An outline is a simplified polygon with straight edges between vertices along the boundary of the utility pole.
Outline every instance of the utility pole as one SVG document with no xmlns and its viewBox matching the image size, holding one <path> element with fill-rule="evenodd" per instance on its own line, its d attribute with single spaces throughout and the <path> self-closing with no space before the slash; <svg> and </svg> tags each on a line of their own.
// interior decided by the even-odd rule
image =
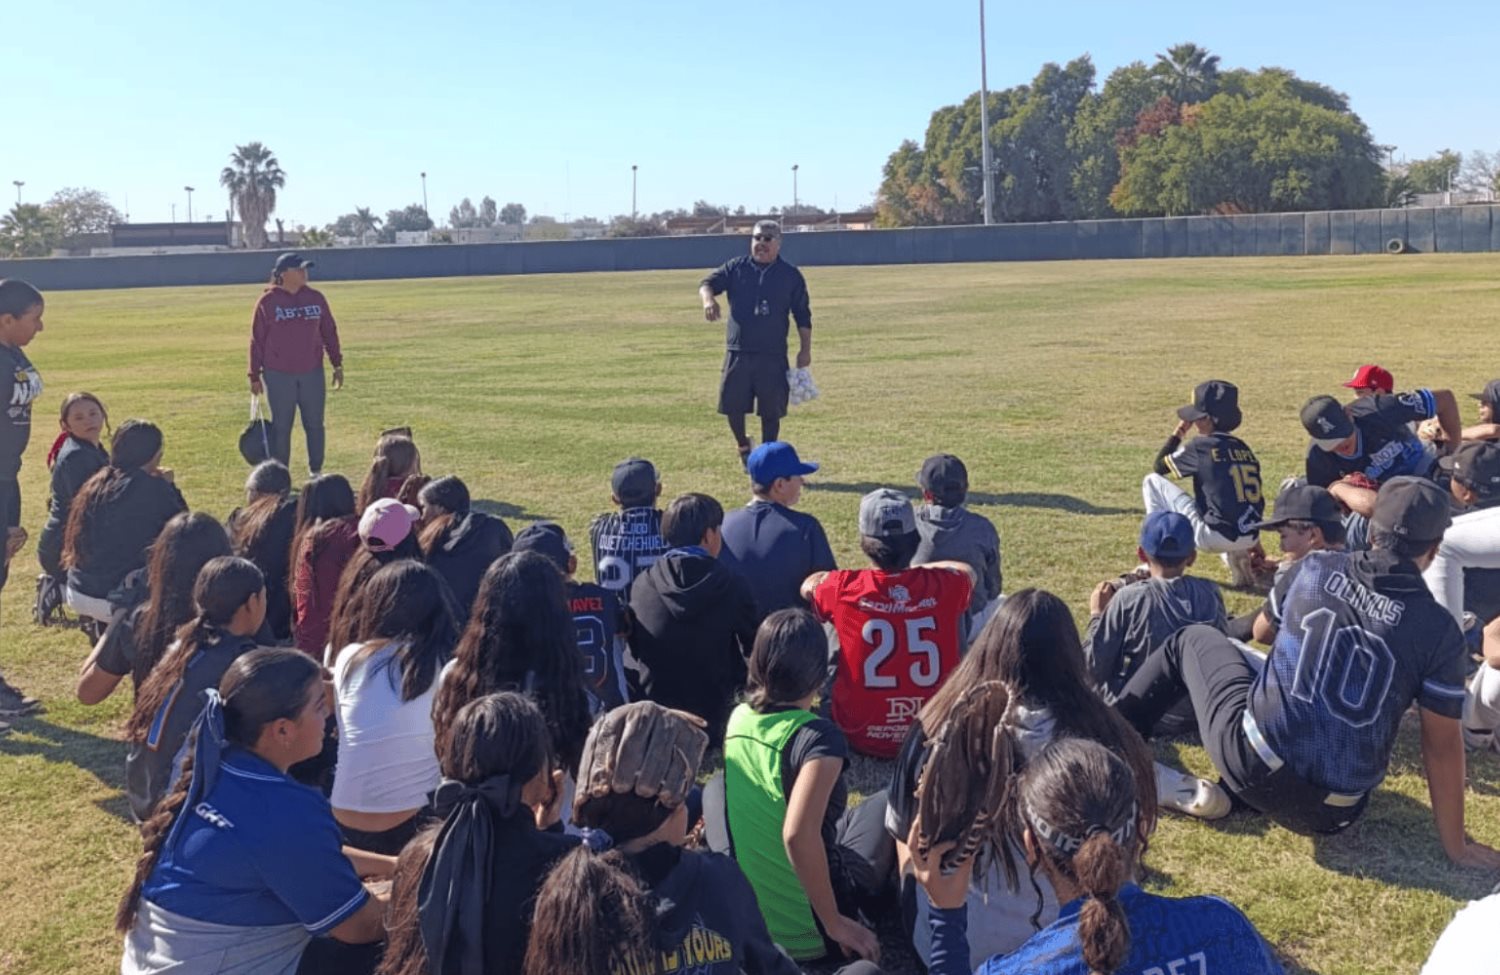
<svg viewBox="0 0 1500 975">
<path fill-rule="evenodd" d="M 794 216 L 800 211 L 798 188 L 798 175 L 799 165 L 795 164 L 791 167 L 793 176 L 794 194 L 793 214 Z"/>
<path fill-rule="evenodd" d="M 632 198 L 631 217 L 633 223 L 637 218 L 637 176 L 638 164 L 632 164 Z"/>
<path fill-rule="evenodd" d="M 985 35 L 985 0 L 979 0 L 979 31 L 981 54 L 981 118 L 983 209 L 983 223 L 990 226 L 993 222 L 993 206 L 991 188 L 992 160 L 989 136 L 989 122 L 987 106 L 988 93 L 987 88 L 987 65 Z"/>
<path fill-rule="evenodd" d="M 420 174 L 422 183 L 423 205 L 424 216 L 431 220 L 428 205 L 427 189 L 426 184 L 427 173 L 423 170 Z"/>
</svg>

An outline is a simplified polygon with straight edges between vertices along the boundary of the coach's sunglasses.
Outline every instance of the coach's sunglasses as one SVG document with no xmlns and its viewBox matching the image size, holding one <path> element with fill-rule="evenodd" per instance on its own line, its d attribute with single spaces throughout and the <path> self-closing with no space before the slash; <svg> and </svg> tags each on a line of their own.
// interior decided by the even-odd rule
<svg viewBox="0 0 1500 975">
<path fill-rule="evenodd" d="M 778 238 L 774 235 L 754 235 L 753 240 L 760 242 L 770 242 Z"/>
</svg>

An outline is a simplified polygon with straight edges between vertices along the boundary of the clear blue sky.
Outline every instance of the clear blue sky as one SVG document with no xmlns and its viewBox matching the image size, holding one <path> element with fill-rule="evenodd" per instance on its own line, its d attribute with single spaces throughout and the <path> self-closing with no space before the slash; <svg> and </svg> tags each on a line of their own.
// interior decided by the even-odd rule
<svg viewBox="0 0 1500 975">
<path fill-rule="evenodd" d="M 63 185 L 101 188 L 136 221 L 186 217 L 184 185 L 195 185 L 195 213 L 226 208 L 216 179 L 234 145 L 258 139 L 274 149 L 289 178 L 277 212 L 289 225 L 323 223 L 360 205 L 386 211 L 421 199 L 420 171 L 427 170 L 430 210 L 439 221 L 462 196 L 523 202 L 531 213 L 607 216 L 630 211 L 631 164 L 639 165 L 639 209 L 644 212 L 708 201 L 759 209 L 790 202 L 795 162 L 803 201 L 848 209 L 870 203 L 885 159 L 904 137 L 921 139 L 931 111 L 978 90 L 977 0 L 768 0 L 734 3 L 587 0 L 397 3 L 380 0 L 239 4 L 175 0 L 48 0 L 7 4 L 3 24 L 7 136 L 0 152 L 0 188 L 23 179 L 25 199 L 39 202 Z M 988 40 L 990 88 L 1029 81 L 1043 62 L 1091 54 L 1099 74 L 1188 40 L 1219 54 L 1225 67 L 1282 66 L 1347 93 L 1377 139 L 1413 159 L 1440 148 L 1500 150 L 1494 67 L 1500 48 L 1494 1 L 1456 0 L 1436 7 L 1388 2 L 1077 2 L 1022 3 L 990 0 Z"/>
</svg>

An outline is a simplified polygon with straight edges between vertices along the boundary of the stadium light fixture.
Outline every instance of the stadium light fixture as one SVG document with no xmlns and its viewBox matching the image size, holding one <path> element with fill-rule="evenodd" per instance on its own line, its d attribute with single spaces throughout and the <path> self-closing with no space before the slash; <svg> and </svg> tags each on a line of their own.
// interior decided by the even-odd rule
<svg viewBox="0 0 1500 975">
<path fill-rule="evenodd" d="M 987 225 L 993 224 L 993 208 L 991 188 L 992 161 L 989 134 L 989 120 L 987 106 L 988 95 L 987 88 L 987 65 L 985 35 L 985 0 L 979 0 L 979 33 L 981 61 L 981 118 L 983 223 Z"/>
<path fill-rule="evenodd" d="M 20 180 L 12 180 L 13 184 L 16 188 L 17 196 L 17 204 L 19 205 L 22 201 L 21 190 L 24 185 L 24 181 Z"/>
<path fill-rule="evenodd" d="M 187 184 L 184 188 L 187 195 L 187 222 L 191 224 L 193 219 L 192 212 L 192 194 L 196 188 Z"/>
</svg>

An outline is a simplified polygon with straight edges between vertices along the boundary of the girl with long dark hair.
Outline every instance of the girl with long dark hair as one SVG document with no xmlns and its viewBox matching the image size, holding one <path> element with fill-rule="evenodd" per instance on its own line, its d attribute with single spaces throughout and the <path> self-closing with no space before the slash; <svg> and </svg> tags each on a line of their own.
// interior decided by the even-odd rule
<svg viewBox="0 0 1500 975">
<path fill-rule="evenodd" d="M 395 856 L 419 826 L 419 814 L 439 779 L 431 709 L 440 672 L 452 654 L 458 636 L 451 593 L 440 575 L 418 561 L 400 560 L 380 568 L 364 587 L 360 613 L 351 627 L 356 639 L 337 651 L 333 669 L 339 733 L 338 757 L 330 802 L 350 846 Z"/>
<path fill-rule="evenodd" d="M 562 575 L 550 560 L 533 552 L 511 553 L 496 561 L 484 575 L 471 617 L 437 696 L 433 718 L 441 754 L 459 708 L 478 697 L 503 690 L 519 690 L 535 700 L 545 716 L 553 748 L 565 770 L 575 774 L 590 720 L 574 626 L 566 605 Z"/>
<path fill-rule="evenodd" d="M 879 791 L 850 810 L 845 772 L 850 752 L 847 740 L 834 723 L 811 712 L 813 702 L 827 680 L 828 639 L 820 622 L 807 610 L 787 609 L 771 613 L 759 627 L 748 667 L 748 696 L 729 717 L 724 746 L 724 772 L 709 783 L 703 807 L 709 847 L 736 857 L 750 882 L 774 939 L 794 958 L 814 960 L 839 951 L 870 960 L 878 955 L 878 938 L 858 919 L 862 913 L 873 917 L 889 884 L 894 862 L 894 842 L 884 829 L 885 793 Z"/>
<path fill-rule="evenodd" d="M 212 559 L 233 554 L 225 529 L 210 514 L 185 512 L 171 518 L 153 545 L 147 571 L 148 594 L 145 601 L 111 621 L 80 674 L 75 693 L 83 704 L 98 704 L 111 694 L 124 676 L 129 675 L 137 693 L 175 638 L 178 629 L 194 617 L 193 589 L 201 569 Z"/>
<path fill-rule="evenodd" d="M 171 479 L 171 472 L 160 467 L 164 440 L 159 428 L 145 420 L 126 420 L 113 434 L 109 465 L 92 476 L 73 498 L 64 538 L 62 564 L 68 571 L 65 594 L 68 605 L 80 614 L 105 623 L 111 622 L 117 603 L 124 601 L 121 588 L 129 574 L 145 567 L 150 547 L 170 519 L 188 506 Z"/>
<path fill-rule="evenodd" d="M 905 868 L 911 860 L 906 842 L 915 814 L 914 795 L 929 753 L 931 738 L 954 716 L 967 689 L 997 681 L 1009 695 L 1003 719 L 1015 747 L 1016 774 L 1051 741 L 1065 737 L 1096 741 L 1120 756 L 1134 770 L 1144 836 L 1154 829 L 1156 809 L 1155 781 L 1151 753 L 1138 734 L 1094 693 L 1086 671 L 1078 629 L 1065 602 L 1048 592 L 1027 588 L 1007 598 L 973 644 L 957 670 L 921 710 L 897 757 L 889 792 L 887 827 L 897 842 L 898 861 Z M 993 811 L 1009 841 L 996 856 L 988 857 L 975 870 L 977 881 L 970 893 L 975 966 L 990 955 L 1010 951 L 1055 917 L 1059 904 L 1045 874 L 1033 874 L 1023 890 L 1014 863 L 1022 858 L 1018 844 L 1022 826 L 1013 807 Z M 929 951 L 926 894 L 909 888 L 902 902 L 915 912 L 908 920 L 918 954 L 925 960 Z"/>
<path fill-rule="evenodd" d="M 452 589 L 459 609 L 461 622 L 467 622 L 482 577 L 494 560 L 510 551 L 514 543 L 513 533 L 502 519 L 472 509 L 468 487 L 456 476 L 444 476 L 427 483 L 418 494 L 424 521 L 419 539 L 425 560 L 445 578 Z"/>
<path fill-rule="evenodd" d="M 524 969 L 525 974 L 629 972 L 650 975 L 660 972 L 691 971 L 705 975 L 795 975 L 800 969 L 773 941 L 756 903 L 756 893 L 734 861 L 724 855 L 687 850 L 689 819 L 687 798 L 708 740 L 701 719 L 647 701 L 621 706 L 603 716 L 591 731 L 579 780 L 591 786 L 581 790 L 573 813 L 576 824 L 610 839 L 614 850 L 600 854 L 584 846 L 571 852 L 553 869 L 538 893 Z"/>
<path fill-rule="evenodd" d="M 101 400 L 90 392 L 74 392 L 62 401 L 59 420 L 61 432 L 48 455 L 48 465 L 51 471 L 48 516 L 39 537 L 37 548 L 38 559 L 44 571 L 56 578 L 63 577 L 62 556 L 65 529 L 73 500 L 81 488 L 92 476 L 109 463 L 109 451 L 102 446 L 102 437 L 108 426 L 107 412 Z"/>
<path fill-rule="evenodd" d="M 143 823 L 169 786 L 173 761 L 201 708 L 207 690 L 214 688 L 236 659 L 256 648 L 254 637 L 265 617 L 264 579 L 252 562 L 228 555 L 210 560 L 201 570 L 193 587 L 194 617 L 178 629 L 175 642 L 140 687 L 132 714 L 124 728 L 127 743 L 126 790 L 134 816 Z"/>
<path fill-rule="evenodd" d="M 1246 975 L 1281 975 L 1283 970 L 1260 935 L 1240 911 L 1219 897 L 1167 898 L 1145 893 L 1134 882 L 1146 844 L 1138 784 L 1130 765 L 1101 743 L 1081 738 L 1059 738 L 1032 758 L 1017 783 L 1014 805 L 1023 824 L 1022 842 L 1028 863 L 1045 875 L 1063 904 L 1057 920 L 1010 953 L 971 966 L 966 899 L 974 864 L 972 856 L 946 874 L 940 865 L 949 845 L 913 852 L 915 873 L 934 905 L 930 923 L 932 946 L 931 975 L 1058 975 L 1150 972 L 1167 968 Z"/>
<path fill-rule="evenodd" d="M 246 482 L 247 505 L 232 512 L 226 523 L 235 552 L 255 564 L 265 577 L 267 592 L 267 625 L 273 638 L 282 643 L 290 638 L 292 609 L 288 583 L 290 550 L 296 526 L 297 501 L 291 495 L 292 482 L 290 473 L 285 465 L 274 459 L 255 466 Z"/>
<path fill-rule="evenodd" d="M 359 545 L 353 490 L 345 477 L 335 474 L 311 478 L 303 487 L 298 499 L 289 562 L 292 579 L 292 623 L 295 646 L 321 660 L 328 641 L 328 628 L 334 599 L 342 572 Z"/>
<path fill-rule="evenodd" d="M 392 942 L 401 941 L 408 955 L 386 959 L 387 971 L 422 971 L 431 975 L 457 975 L 472 972 L 520 972 L 536 892 L 553 864 L 581 841 L 577 837 L 550 828 L 560 821 L 561 785 L 543 714 L 528 696 L 506 692 L 478 697 L 456 710 L 439 751 L 443 780 L 434 797 L 434 807 L 444 821 L 422 873 L 418 892 L 420 940 L 392 931 Z M 416 968 L 410 955 L 424 954 L 426 967 Z"/>
<path fill-rule="evenodd" d="M 192 729 L 180 778 L 143 829 L 144 850 L 116 916 L 116 928 L 127 936 L 120 970 L 127 975 L 180 971 L 247 972 L 293 975 L 313 938 L 325 935 L 352 945 L 379 941 L 383 934 L 384 902 L 361 884 L 360 875 L 390 875 L 390 860 L 344 852 L 325 799 L 287 777 L 287 767 L 318 752 L 329 705 L 322 667 L 294 649 L 266 648 L 240 656 L 206 697 Z"/>
</svg>

